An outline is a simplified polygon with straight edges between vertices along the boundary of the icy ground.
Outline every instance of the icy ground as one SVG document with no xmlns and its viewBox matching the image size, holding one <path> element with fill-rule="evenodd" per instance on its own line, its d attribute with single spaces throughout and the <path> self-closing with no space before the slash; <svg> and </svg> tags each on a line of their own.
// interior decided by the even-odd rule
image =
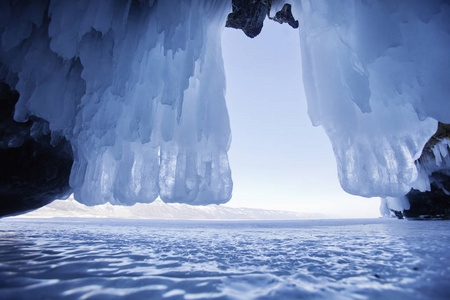
<svg viewBox="0 0 450 300">
<path fill-rule="evenodd" d="M 350 299 L 450 299 L 450 221 L 405 221 L 384 219 L 362 220 L 323 220 L 266 222 L 262 221 L 240 222 L 185 221 L 92 220 L 57 219 L 35 220 L 3 219 L 0 223 L 0 299 L 114 299 L 118 298 L 137 299 Z"/>
</svg>

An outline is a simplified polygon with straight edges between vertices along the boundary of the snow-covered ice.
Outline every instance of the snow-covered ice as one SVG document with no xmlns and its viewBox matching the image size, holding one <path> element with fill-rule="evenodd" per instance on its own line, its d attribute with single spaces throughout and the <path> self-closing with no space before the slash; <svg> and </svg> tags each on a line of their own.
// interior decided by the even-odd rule
<svg viewBox="0 0 450 300">
<path fill-rule="evenodd" d="M 326 220 L 266 222 L 262 221 L 235 222 L 211 221 L 164 221 L 83 219 L 35 220 L 3 219 L 0 223 L 0 298 L 5 299 L 253 299 L 449 299 L 450 265 L 450 221 L 412 221 L 385 219 L 357 220 Z"/>
</svg>

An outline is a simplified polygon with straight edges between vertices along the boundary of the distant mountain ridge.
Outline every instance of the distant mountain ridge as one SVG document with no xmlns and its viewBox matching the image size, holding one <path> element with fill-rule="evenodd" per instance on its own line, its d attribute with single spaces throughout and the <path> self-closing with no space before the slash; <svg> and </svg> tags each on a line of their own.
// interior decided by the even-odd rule
<svg viewBox="0 0 450 300">
<path fill-rule="evenodd" d="M 132 206 L 116 206 L 109 203 L 90 207 L 82 204 L 70 197 L 68 200 L 57 200 L 46 206 L 39 209 L 20 216 L 18 217 L 35 218 L 70 217 L 89 218 L 113 218 L 136 219 L 179 219 L 202 220 L 286 220 L 327 218 L 326 215 L 314 213 L 303 213 L 288 211 L 256 209 L 250 208 L 234 208 L 221 205 L 193 206 L 186 204 L 172 203 L 174 204 L 165 203 L 158 199 L 152 203 L 146 204 L 139 203 Z"/>
</svg>

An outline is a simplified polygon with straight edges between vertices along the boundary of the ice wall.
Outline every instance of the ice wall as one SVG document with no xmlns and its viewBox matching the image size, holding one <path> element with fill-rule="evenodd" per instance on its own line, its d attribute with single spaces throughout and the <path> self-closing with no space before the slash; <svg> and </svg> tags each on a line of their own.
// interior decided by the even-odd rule
<svg viewBox="0 0 450 300">
<path fill-rule="evenodd" d="M 450 8 L 449 1 L 432 0 L 428 1 L 401 0 L 357 1 L 303 0 L 294 2 L 294 16 L 299 18 L 304 83 L 308 101 L 308 112 L 314 125 L 323 127 L 330 139 L 336 156 L 341 185 L 347 192 L 364 196 L 401 197 L 414 188 L 421 190 L 429 188 L 426 176 L 420 176 L 415 162 L 420 156 L 424 145 L 437 129 L 437 121 L 450 123 Z"/>
<path fill-rule="evenodd" d="M 53 145 L 65 137 L 72 146 L 74 163 L 70 175 L 70 184 L 77 200 L 89 205 L 105 203 L 132 205 L 136 202 L 152 202 L 159 194 L 164 201 L 197 204 L 226 202 L 231 196 L 232 184 L 227 155 L 230 141 L 229 121 L 224 99 L 225 80 L 219 38 L 232 4 L 227 0 L 173 0 L 155 1 L 133 0 L 75 1 L 53 0 L 0 1 L 0 80 L 19 92 L 20 97 L 15 107 L 14 120 L 24 122 L 33 116 L 48 122 Z M 329 135 L 337 160 L 339 177 L 346 192 L 366 196 L 401 197 L 413 188 L 425 191 L 429 186 L 428 178 L 416 163 L 426 142 L 436 130 L 437 122 L 450 123 L 450 77 L 448 71 L 450 67 L 450 6 L 448 1 L 381 0 L 365 1 L 292 0 L 293 17 L 299 18 L 304 80 L 310 116 L 314 125 L 321 125 Z M 38 137 L 43 129 L 34 125 L 29 135 Z M 271 3 L 275 12 L 285 2 L 277 0 Z"/>
<path fill-rule="evenodd" d="M 72 143 L 74 162 L 70 177 L 70 184 L 78 201 L 91 205 L 108 202 L 129 205 L 139 202 L 152 202 L 159 194 L 165 202 L 182 202 L 194 204 L 223 203 L 231 198 L 232 183 L 227 154 L 230 141 L 229 121 L 224 98 L 225 82 L 221 52 L 220 38 L 231 3 L 222 0 L 124 1 L 105 0 L 99 1 L 30 0 L 26 1 L 0 1 L 0 79 L 21 93 L 15 111 L 14 120 L 23 122 L 33 115 L 48 121 L 53 138 L 65 137 Z"/>
</svg>

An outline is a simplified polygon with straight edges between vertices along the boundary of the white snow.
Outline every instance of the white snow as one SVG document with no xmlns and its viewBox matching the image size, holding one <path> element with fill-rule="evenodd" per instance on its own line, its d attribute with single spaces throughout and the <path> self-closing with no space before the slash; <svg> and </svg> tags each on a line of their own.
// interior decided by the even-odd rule
<svg viewBox="0 0 450 300">
<path fill-rule="evenodd" d="M 180 203 L 165 203 L 158 199 L 151 203 L 137 203 L 132 206 L 114 205 L 108 203 L 89 207 L 74 200 L 72 196 L 68 199 L 64 200 L 56 200 L 50 204 L 39 209 L 13 218 L 107 218 L 134 219 L 147 219 L 168 220 L 172 219 L 185 220 L 285 220 L 318 219 L 330 218 L 333 216 L 316 213 L 305 213 L 277 210 L 270 210 L 250 208 L 234 208 L 221 205 L 212 204 L 204 206 L 196 206 Z"/>
</svg>

